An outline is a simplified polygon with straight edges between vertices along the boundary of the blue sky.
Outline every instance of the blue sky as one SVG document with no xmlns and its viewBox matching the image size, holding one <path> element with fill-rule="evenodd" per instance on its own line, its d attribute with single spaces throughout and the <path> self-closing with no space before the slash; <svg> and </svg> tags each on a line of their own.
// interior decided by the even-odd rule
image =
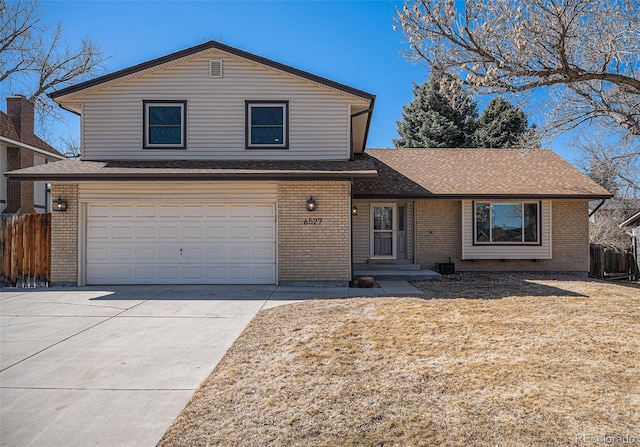
<svg viewBox="0 0 640 447">
<path fill-rule="evenodd" d="M 51 24 L 62 22 L 65 30 L 64 35 L 72 44 L 74 39 L 90 37 L 111 57 L 106 63 L 106 72 L 111 72 L 211 40 L 215 40 L 369 92 L 377 96 L 367 147 L 392 147 L 392 139 L 397 138 L 396 123 L 401 117 L 402 107 L 412 99 L 412 82 L 424 82 L 428 76 L 426 67 L 409 62 L 401 53 L 409 47 L 401 31 L 393 31 L 395 7 L 403 2 L 389 0 L 369 1 L 152 1 L 72 1 L 50 0 L 42 2 L 46 10 L 44 20 Z M 68 113 L 68 126 L 59 126 L 56 133 L 63 135 L 78 134 L 79 119 Z M 574 155 L 558 140 L 549 145 L 562 156 L 571 160 Z M 541 126 L 542 118 L 531 108 L 525 107 L 531 121 Z"/>
</svg>

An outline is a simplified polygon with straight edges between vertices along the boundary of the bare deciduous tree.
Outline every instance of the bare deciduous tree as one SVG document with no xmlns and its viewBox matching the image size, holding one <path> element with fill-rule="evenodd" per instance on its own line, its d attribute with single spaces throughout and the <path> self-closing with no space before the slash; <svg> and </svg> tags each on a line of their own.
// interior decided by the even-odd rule
<svg viewBox="0 0 640 447">
<path fill-rule="evenodd" d="M 640 135 L 640 1 L 634 0 L 467 0 L 463 10 L 457 10 L 453 0 L 413 0 L 398 11 L 399 21 L 409 41 L 411 50 L 408 55 L 426 64 L 446 71 L 481 93 L 525 92 L 544 87 L 554 89 L 548 93 L 558 94 L 552 124 L 557 131 L 566 130 L 595 119 L 605 121 L 633 135 Z"/>
<path fill-rule="evenodd" d="M 609 134 L 604 128 L 587 135 L 581 135 L 576 138 L 575 146 L 580 150 L 582 155 L 578 162 L 579 166 L 596 181 L 617 197 L 635 198 L 640 197 L 640 143 L 637 138 L 622 138 Z"/>
<path fill-rule="evenodd" d="M 7 82 L 14 91 L 3 88 L 1 94 L 22 93 L 34 103 L 41 123 L 51 118 L 59 118 L 57 106 L 47 97 L 46 93 L 89 78 L 102 70 L 102 64 L 106 60 L 99 46 L 88 38 L 82 39 L 73 46 L 66 43 L 63 37 L 63 27 L 60 23 L 53 27 L 43 23 L 42 11 L 38 0 L 0 0 L 0 82 Z"/>
</svg>

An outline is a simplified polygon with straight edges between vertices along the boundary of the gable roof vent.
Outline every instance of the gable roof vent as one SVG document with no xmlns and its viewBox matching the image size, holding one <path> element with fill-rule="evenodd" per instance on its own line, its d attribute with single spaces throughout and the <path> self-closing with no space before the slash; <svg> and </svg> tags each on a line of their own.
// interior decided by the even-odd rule
<svg viewBox="0 0 640 447">
<path fill-rule="evenodd" d="M 221 60 L 210 60 L 209 63 L 209 77 L 212 78 L 222 78 L 223 76 L 223 61 Z"/>
</svg>

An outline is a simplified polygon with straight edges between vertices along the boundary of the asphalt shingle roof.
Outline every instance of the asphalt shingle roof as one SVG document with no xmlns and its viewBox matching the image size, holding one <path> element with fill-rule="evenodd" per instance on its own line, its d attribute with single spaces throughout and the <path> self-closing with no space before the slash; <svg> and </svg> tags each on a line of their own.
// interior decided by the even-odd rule
<svg viewBox="0 0 640 447">
<path fill-rule="evenodd" d="M 353 193 L 355 197 L 402 198 L 544 197 L 553 198 L 610 198 L 609 193 L 556 154 L 549 150 L 528 151 L 497 149 L 371 149 L 351 161 L 332 161 L 256 160 L 252 161 L 212 160 L 149 160 L 89 161 L 69 160 L 13 171 L 7 175 L 15 178 L 50 181 L 58 180 L 73 181 L 216 180 L 290 180 L 315 178 L 322 179 L 354 179 Z"/>
<path fill-rule="evenodd" d="M 582 197 L 587 198 L 610 197 L 609 193 L 551 150 L 467 149 L 368 149 L 364 156 L 372 160 L 379 172 L 378 180 L 372 181 L 356 181 L 353 190 L 355 197 L 466 197 L 491 196 L 514 197 Z"/>
<path fill-rule="evenodd" d="M 0 111 L 0 136 L 16 141 L 29 145 L 58 156 L 62 158 L 62 154 L 54 148 L 35 135 L 27 141 L 21 141 L 20 137 L 17 131 L 13 120 L 4 112 Z"/>
</svg>

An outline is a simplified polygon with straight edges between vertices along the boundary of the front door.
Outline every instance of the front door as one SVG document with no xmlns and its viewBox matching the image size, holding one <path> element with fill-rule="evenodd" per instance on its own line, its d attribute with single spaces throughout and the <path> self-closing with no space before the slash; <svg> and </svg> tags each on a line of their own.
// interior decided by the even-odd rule
<svg viewBox="0 0 640 447">
<path fill-rule="evenodd" d="M 385 204 L 373 204 L 371 210 L 371 258 L 395 259 L 397 254 L 396 228 L 397 226 L 397 208 L 396 204 L 387 203 Z"/>
</svg>

